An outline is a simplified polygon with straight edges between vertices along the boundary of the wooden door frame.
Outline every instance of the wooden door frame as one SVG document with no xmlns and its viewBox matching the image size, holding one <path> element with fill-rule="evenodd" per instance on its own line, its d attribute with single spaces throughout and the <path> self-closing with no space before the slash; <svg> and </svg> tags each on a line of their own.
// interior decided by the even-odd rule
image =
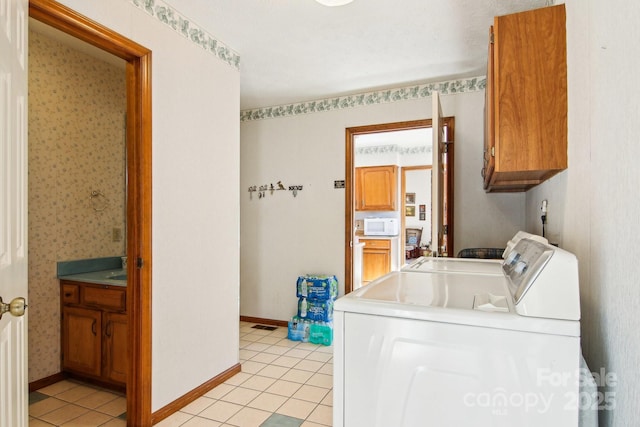
<svg viewBox="0 0 640 427">
<path fill-rule="evenodd" d="M 432 119 L 422 119 L 420 120 L 397 122 L 345 128 L 345 227 L 344 231 L 345 271 L 344 279 L 345 285 L 345 295 L 353 290 L 353 251 L 352 245 L 355 223 L 354 216 L 355 204 L 355 179 L 354 175 L 355 169 L 354 139 L 357 135 L 426 128 L 432 128 Z M 447 135 L 449 146 L 449 172 L 447 176 L 447 197 L 448 201 L 446 218 L 448 226 L 448 234 L 451 246 L 453 249 L 453 178 L 454 174 L 453 159 L 453 142 L 455 137 L 454 126 L 454 117 L 444 117 L 443 121 L 448 130 Z"/>
<path fill-rule="evenodd" d="M 150 426 L 152 421 L 151 404 L 151 327 L 152 323 L 151 308 L 151 270 L 152 264 L 151 241 L 152 237 L 151 218 L 152 213 L 151 166 L 152 136 L 151 107 L 151 51 L 103 26 L 52 0 L 29 0 L 29 16 L 50 26 L 121 58 L 126 61 L 127 121 L 126 125 L 127 145 L 127 255 L 130 261 L 127 290 L 128 338 L 127 409 L 127 426 Z"/>
</svg>

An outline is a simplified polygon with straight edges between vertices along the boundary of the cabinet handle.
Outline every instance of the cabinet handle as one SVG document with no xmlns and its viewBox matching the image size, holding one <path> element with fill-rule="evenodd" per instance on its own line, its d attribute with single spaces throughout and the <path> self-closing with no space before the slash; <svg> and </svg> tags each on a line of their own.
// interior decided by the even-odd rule
<svg viewBox="0 0 640 427">
<path fill-rule="evenodd" d="M 109 338 L 111 338 L 111 321 L 108 321 L 105 331 L 105 335 Z"/>
<path fill-rule="evenodd" d="M 486 173 L 486 169 L 484 166 L 481 170 L 481 177 L 484 178 L 485 178 Z"/>
<path fill-rule="evenodd" d="M 91 327 L 93 335 L 96 336 L 97 334 L 96 328 L 97 322 L 97 321 L 95 318 L 92 324 L 92 327 Z"/>
<path fill-rule="evenodd" d="M 67 297 L 71 297 L 72 295 L 72 293 L 65 293 L 64 296 Z"/>
</svg>

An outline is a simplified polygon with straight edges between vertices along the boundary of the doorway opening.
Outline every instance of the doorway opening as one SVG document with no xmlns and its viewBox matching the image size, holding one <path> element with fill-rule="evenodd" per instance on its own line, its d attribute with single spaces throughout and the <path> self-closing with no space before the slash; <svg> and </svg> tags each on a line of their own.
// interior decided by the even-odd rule
<svg viewBox="0 0 640 427">
<path fill-rule="evenodd" d="M 431 165 L 425 166 L 404 166 L 401 171 L 401 186 L 400 199 L 402 203 L 400 209 L 402 221 L 401 219 L 400 257 L 407 263 L 423 254 L 423 250 L 431 235 Z"/>
<path fill-rule="evenodd" d="M 354 281 L 361 280 L 363 273 L 354 269 L 354 260 L 362 260 L 362 255 L 356 252 L 361 250 L 360 245 L 354 245 L 360 232 L 355 228 L 361 224 L 356 222 L 356 204 L 355 200 L 356 186 L 356 140 L 358 136 L 364 135 L 379 134 L 383 135 L 392 132 L 422 129 L 431 131 L 432 123 L 431 119 L 389 123 L 347 128 L 345 135 L 346 158 L 345 165 L 345 229 L 344 233 L 345 243 L 345 293 L 351 292 L 354 288 Z M 443 157 L 443 164 L 445 172 L 445 178 L 442 204 L 444 212 L 445 236 L 449 253 L 453 252 L 453 182 L 454 170 L 453 165 L 454 117 L 445 117 L 443 121 L 446 142 Z M 397 253 L 393 252 L 395 247 L 391 245 L 392 256 L 398 260 L 396 264 L 390 263 L 391 268 L 401 268 L 406 256 L 405 245 L 405 238 L 407 206 L 412 206 L 411 212 L 419 218 L 422 203 L 406 204 L 406 189 L 402 184 L 398 184 L 399 201 L 391 213 L 382 213 L 385 215 L 398 217 L 401 225 L 398 235 Z M 430 209 L 430 204 L 424 202 L 425 222 L 427 217 L 426 211 Z M 400 166 L 401 176 L 404 175 Z M 429 233 L 424 233 L 427 239 Z M 431 167 L 425 164 L 421 166 Z"/>
<path fill-rule="evenodd" d="M 29 0 L 29 16 L 34 19 L 105 51 L 126 61 L 126 170 L 127 180 L 126 225 L 127 245 L 126 252 L 131 265 L 128 271 L 126 302 L 128 326 L 128 362 L 126 395 L 127 399 L 127 424 L 133 426 L 151 425 L 151 268 L 152 264 L 151 251 L 151 50 L 130 40 L 58 3 L 48 0 Z"/>
</svg>

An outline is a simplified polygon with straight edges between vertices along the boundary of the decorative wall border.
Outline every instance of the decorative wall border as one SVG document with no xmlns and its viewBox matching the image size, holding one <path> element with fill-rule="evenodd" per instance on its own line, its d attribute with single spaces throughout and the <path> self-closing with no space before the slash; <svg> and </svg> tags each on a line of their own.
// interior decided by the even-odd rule
<svg viewBox="0 0 640 427">
<path fill-rule="evenodd" d="M 372 155 L 391 154 L 395 153 L 401 155 L 406 155 L 427 154 L 432 152 L 432 148 L 427 146 L 403 147 L 399 146 L 395 144 L 385 145 L 365 147 L 360 147 L 355 149 L 357 155 Z"/>
<path fill-rule="evenodd" d="M 388 89 L 344 96 L 284 105 L 245 110 L 241 111 L 240 118 L 241 122 L 299 115 L 386 103 L 418 99 L 430 97 L 433 91 L 437 91 L 442 95 L 479 91 L 486 88 L 486 76 L 477 77 L 417 85 L 392 89 Z"/>
<path fill-rule="evenodd" d="M 127 0 L 132 4 L 171 28 L 176 32 L 212 54 L 229 65 L 239 70 L 240 62 L 240 55 L 183 15 L 167 3 L 162 0 Z"/>
</svg>

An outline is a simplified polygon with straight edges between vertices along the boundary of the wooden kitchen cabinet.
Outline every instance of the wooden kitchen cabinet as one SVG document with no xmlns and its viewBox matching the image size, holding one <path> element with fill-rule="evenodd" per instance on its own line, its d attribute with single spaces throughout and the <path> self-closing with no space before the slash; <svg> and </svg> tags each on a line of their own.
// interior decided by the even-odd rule
<svg viewBox="0 0 640 427">
<path fill-rule="evenodd" d="M 371 281 L 388 273 L 391 271 L 391 243 L 389 239 L 364 239 L 360 241 L 364 243 L 362 258 L 363 267 L 362 276 L 362 282 L 366 285 Z"/>
<path fill-rule="evenodd" d="M 485 191 L 525 191 L 567 168 L 567 86 L 565 6 L 561 5 L 496 17 L 490 32 L 486 93 L 484 162 L 482 171 Z"/>
<path fill-rule="evenodd" d="M 127 339 L 126 288 L 69 281 L 61 281 L 62 325 L 61 343 L 62 347 L 62 367 L 65 372 L 96 382 L 120 388 L 125 387 L 128 362 Z"/>
<path fill-rule="evenodd" d="M 397 181 L 398 167 L 395 165 L 385 165 L 387 166 L 361 167 L 355 169 L 355 197 L 356 211 L 392 211 L 396 210 L 397 188 Z"/>
</svg>

